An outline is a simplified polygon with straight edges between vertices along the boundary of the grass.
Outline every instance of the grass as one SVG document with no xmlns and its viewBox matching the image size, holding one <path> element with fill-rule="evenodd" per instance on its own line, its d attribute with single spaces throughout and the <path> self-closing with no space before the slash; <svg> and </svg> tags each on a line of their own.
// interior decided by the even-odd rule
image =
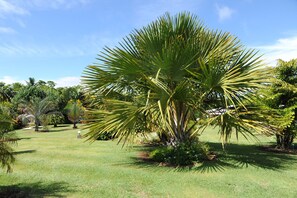
<svg viewBox="0 0 297 198">
<path fill-rule="evenodd" d="M 262 197 L 297 197 L 296 181 L 297 177 L 297 156 L 293 155 L 272 153 L 262 150 L 257 147 L 260 143 L 249 142 L 241 138 L 239 142 L 232 140 L 227 147 L 227 152 L 222 151 L 218 136 L 214 129 L 207 129 L 201 137 L 201 139 L 208 142 L 213 150 L 217 152 L 219 156 L 218 160 L 205 162 L 191 169 L 187 168 L 181 168 L 161 167 L 156 164 L 143 161 L 138 158 L 139 153 L 148 148 L 140 146 L 122 148 L 116 141 L 98 141 L 91 144 L 75 137 L 79 129 L 73 130 L 69 124 L 56 128 L 51 128 L 51 132 L 45 133 L 37 133 L 32 130 L 25 129 L 17 131 L 17 135 L 22 138 L 15 149 L 17 161 L 14 166 L 14 172 L 7 175 L 3 169 L 0 173 L 0 197 L 49 197 Z M 265 144 L 274 140 L 259 136 L 260 140 Z M 82 134 L 86 132 L 82 130 Z"/>
</svg>

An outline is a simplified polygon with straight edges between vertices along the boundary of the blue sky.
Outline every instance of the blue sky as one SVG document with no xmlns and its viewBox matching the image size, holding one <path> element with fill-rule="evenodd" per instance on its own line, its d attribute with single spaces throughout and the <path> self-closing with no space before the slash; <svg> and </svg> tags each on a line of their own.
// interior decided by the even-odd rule
<svg viewBox="0 0 297 198">
<path fill-rule="evenodd" d="M 37 80 L 54 80 L 58 86 L 69 86 L 78 84 L 81 75 L 86 66 L 95 63 L 97 55 L 104 46 L 115 46 L 119 42 L 135 28 L 140 28 L 167 12 L 173 14 L 183 11 L 189 11 L 199 17 L 208 28 L 226 31 L 238 37 L 246 47 L 259 50 L 266 62 L 271 65 L 275 64 L 275 60 L 279 58 L 286 60 L 297 58 L 297 0 L 174 0 L 51 0 L 0 0 L 0 80 L 7 83 L 22 82 L 32 76 Z"/>
</svg>

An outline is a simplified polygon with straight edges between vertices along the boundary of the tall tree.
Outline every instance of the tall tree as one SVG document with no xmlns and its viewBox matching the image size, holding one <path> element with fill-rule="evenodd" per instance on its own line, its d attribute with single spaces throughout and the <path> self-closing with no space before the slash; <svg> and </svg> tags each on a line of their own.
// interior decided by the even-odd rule
<svg viewBox="0 0 297 198">
<path fill-rule="evenodd" d="M 173 17 L 166 14 L 142 29 L 136 30 L 120 43 L 120 47 L 110 48 L 106 47 L 97 60 L 101 62 L 87 68 L 83 80 L 89 92 L 103 94 L 108 105 L 108 109 L 91 112 L 98 117 L 92 122 L 90 132 L 87 134 L 91 140 L 96 139 L 102 132 L 113 131 L 114 135 L 126 140 L 139 132 L 152 131 L 157 131 L 164 142 L 174 145 L 192 140 L 195 136 L 198 123 L 203 124 L 218 123 L 221 127 L 221 134 L 229 134 L 234 129 L 238 132 L 245 132 L 252 128 L 259 129 L 260 125 L 255 126 L 252 121 L 241 119 L 236 116 L 240 111 L 247 111 L 243 103 L 262 83 L 267 81 L 261 68 L 262 62 L 253 50 L 247 50 L 239 43 L 238 39 L 228 33 L 208 30 L 195 16 L 188 13 L 182 13 Z M 210 120 L 208 109 L 224 109 L 221 114 L 214 115 Z M 110 100 L 110 94 L 116 94 L 123 96 Z M 227 125 L 226 121 L 233 122 L 233 125 Z M 222 119 L 228 117 L 237 119 Z M 201 122 L 204 118 L 207 122 Z"/>
</svg>

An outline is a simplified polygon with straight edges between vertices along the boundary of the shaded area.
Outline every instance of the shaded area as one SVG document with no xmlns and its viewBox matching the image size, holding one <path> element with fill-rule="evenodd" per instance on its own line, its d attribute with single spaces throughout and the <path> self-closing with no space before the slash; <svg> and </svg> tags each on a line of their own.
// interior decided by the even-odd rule
<svg viewBox="0 0 297 198">
<path fill-rule="evenodd" d="M 66 131 L 70 131 L 74 130 L 71 128 L 61 127 L 57 127 L 55 128 L 50 128 L 49 131 L 45 132 L 46 133 L 61 132 Z M 79 130 L 78 128 L 77 130 Z"/>
<path fill-rule="evenodd" d="M 22 151 L 17 151 L 12 153 L 16 155 L 22 154 L 33 153 L 37 151 L 35 150 L 24 150 Z"/>
<path fill-rule="evenodd" d="M 213 151 L 217 154 L 217 158 L 215 160 L 202 162 L 190 167 L 191 166 L 183 167 L 174 167 L 174 170 L 179 171 L 197 171 L 202 173 L 224 171 L 228 168 L 229 169 L 254 167 L 279 171 L 281 170 L 285 170 L 290 164 L 295 163 L 297 164 L 297 157 L 292 155 L 280 153 L 276 153 L 270 152 L 263 150 L 260 146 L 250 145 L 228 144 L 225 151 L 223 151 L 220 143 L 207 143 L 211 147 L 211 151 Z M 130 165 L 134 165 L 140 167 L 144 167 L 148 168 L 152 166 L 163 166 L 163 164 L 158 163 L 154 162 L 142 153 L 152 151 L 153 147 L 148 147 L 144 146 L 136 149 L 141 152 L 138 157 L 132 157 L 133 161 Z"/>
<path fill-rule="evenodd" d="M 24 137 L 20 138 L 17 139 L 21 140 L 29 140 L 33 138 L 31 137 Z"/>
<path fill-rule="evenodd" d="M 68 187 L 67 183 L 60 182 L 48 184 L 45 184 L 41 182 L 37 182 L 35 183 L 22 183 L 13 185 L 5 186 L 0 186 L 0 197 L 11 198 L 26 198 L 28 197 L 41 198 L 49 196 L 56 197 L 67 197 L 61 194 L 69 191 L 70 193 L 69 185 Z"/>
</svg>

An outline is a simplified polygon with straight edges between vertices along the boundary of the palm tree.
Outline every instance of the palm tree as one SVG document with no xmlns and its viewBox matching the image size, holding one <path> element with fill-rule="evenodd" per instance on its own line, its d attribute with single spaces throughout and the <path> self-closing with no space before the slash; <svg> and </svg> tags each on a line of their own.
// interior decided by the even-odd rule
<svg viewBox="0 0 297 198">
<path fill-rule="evenodd" d="M 67 113 L 68 118 L 73 124 L 73 128 L 76 129 L 77 127 L 77 125 L 76 124 L 81 120 L 84 113 L 85 109 L 80 101 L 81 100 L 70 100 L 66 106 L 65 109 Z"/>
<path fill-rule="evenodd" d="M 54 102 L 49 98 L 48 97 L 43 99 L 36 97 L 35 98 L 31 98 L 30 102 L 26 105 L 25 111 L 27 118 L 28 116 L 33 118 L 35 123 L 35 131 L 39 131 L 39 128 L 38 128 L 41 123 L 41 121 L 42 117 L 47 115 L 50 114 L 55 113 L 56 107 L 56 103 Z"/>
<path fill-rule="evenodd" d="M 106 47 L 98 57 L 99 63 L 88 67 L 84 72 L 83 81 L 90 93 L 103 95 L 108 108 L 90 112 L 97 118 L 92 120 L 90 131 L 87 135 L 90 140 L 95 140 L 102 132 L 113 131 L 113 135 L 125 140 L 139 132 L 156 131 L 165 143 L 173 145 L 193 140 L 201 125 L 216 124 L 221 126 L 221 132 L 223 136 L 228 136 L 233 129 L 240 132 L 253 127 L 252 122 L 239 118 L 226 128 L 227 119 L 223 120 L 223 117 L 237 117 L 238 110 L 245 111 L 244 100 L 250 100 L 250 96 L 265 80 L 261 61 L 253 50 L 247 50 L 239 43 L 238 39 L 228 33 L 208 30 L 195 16 L 188 13 L 181 13 L 172 17 L 167 13 L 154 22 L 143 28 L 132 33 L 120 43 L 120 47 L 110 48 Z M 224 109 L 221 114 L 210 115 L 209 109 Z M 110 95 L 122 96 L 116 99 Z"/>
</svg>

